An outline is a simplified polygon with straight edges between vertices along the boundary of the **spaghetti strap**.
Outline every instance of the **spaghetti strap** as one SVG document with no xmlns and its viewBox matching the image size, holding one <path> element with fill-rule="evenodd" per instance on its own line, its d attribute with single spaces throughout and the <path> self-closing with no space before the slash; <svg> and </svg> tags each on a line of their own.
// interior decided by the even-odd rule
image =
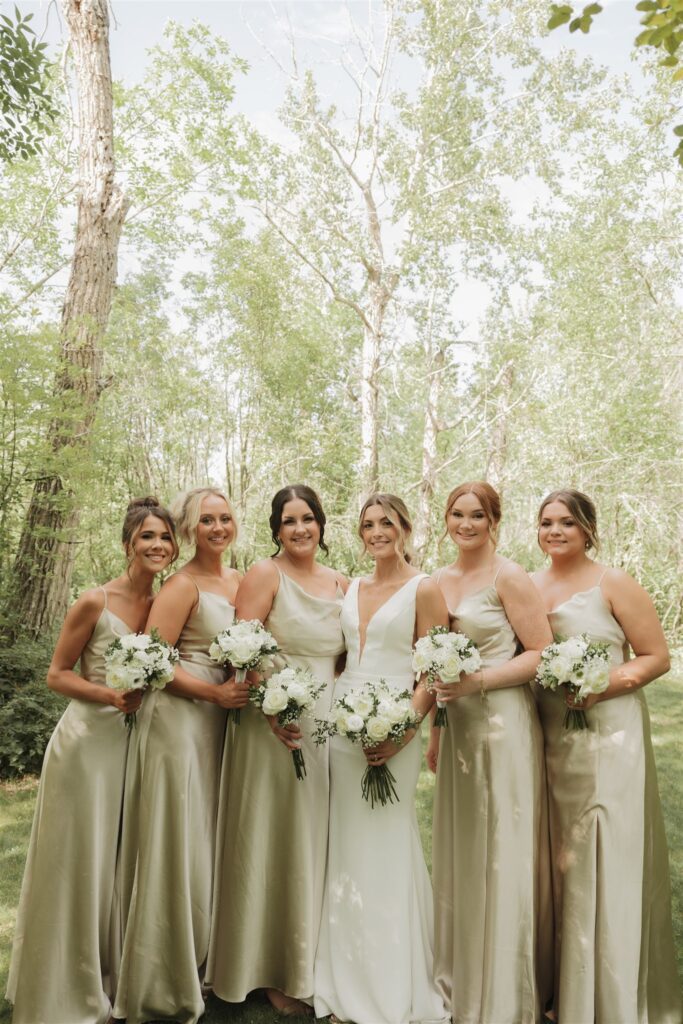
<svg viewBox="0 0 683 1024">
<path fill-rule="evenodd" d="M 434 582 L 438 584 L 439 581 L 444 570 L 444 567 L 439 567 L 436 571 L 433 576 Z"/>
<path fill-rule="evenodd" d="M 185 570 L 180 570 L 177 575 L 184 575 L 191 579 L 195 586 L 199 596 L 202 592 L 198 585 L 194 576 Z"/>
<path fill-rule="evenodd" d="M 605 568 L 602 573 L 596 585 L 598 587 L 600 587 L 605 576 L 608 570 L 609 569 Z"/>
<path fill-rule="evenodd" d="M 98 589 L 100 589 L 102 592 L 104 596 L 104 610 L 108 610 L 108 599 L 106 590 L 105 590 L 104 586 L 99 586 Z"/>
<path fill-rule="evenodd" d="M 498 569 L 496 573 L 492 582 L 492 585 L 495 586 L 497 579 L 501 572 L 504 567 L 503 563 Z"/>
</svg>

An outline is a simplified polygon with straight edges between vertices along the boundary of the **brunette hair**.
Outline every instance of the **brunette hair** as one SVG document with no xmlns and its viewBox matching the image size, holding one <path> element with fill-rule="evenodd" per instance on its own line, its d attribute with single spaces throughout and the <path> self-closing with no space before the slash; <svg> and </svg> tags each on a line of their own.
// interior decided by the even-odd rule
<svg viewBox="0 0 683 1024">
<path fill-rule="evenodd" d="M 171 563 L 177 559 L 179 551 L 174 520 L 170 512 L 160 504 L 159 500 L 152 495 L 140 498 L 134 499 L 128 504 L 122 527 L 122 542 L 131 562 L 135 549 L 135 541 L 147 516 L 153 515 L 164 523 L 173 540 L 174 551 Z"/>
<path fill-rule="evenodd" d="M 188 545 L 196 545 L 196 532 L 201 516 L 201 504 L 205 497 L 214 496 L 221 498 L 226 502 L 235 527 L 235 535 L 233 539 L 237 539 L 238 525 L 231 502 L 221 489 L 210 487 L 196 487 L 178 496 L 173 503 L 173 512 L 176 521 L 178 534 L 182 542 Z"/>
<path fill-rule="evenodd" d="M 389 493 L 375 492 L 366 499 L 360 512 L 358 523 L 358 536 L 364 541 L 362 525 L 367 509 L 373 505 L 380 505 L 386 517 L 397 530 L 399 535 L 397 539 L 395 548 L 397 557 L 402 558 L 407 562 L 411 563 L 411 553 L 409 549 L 409 541 L 413 527 L 409 511 L 401 498 Z"/>
<path fill-rule="evenodd" d="M 569 488 L 554 491 L 547 495 L 542 502 L 539 509 L 537 523 L 539 529 L 545 507 L 549 504 L 556 501 L 563 503 L 586 536 L 586 549 L 598 551 L 599 545 L 596 508 L 592 499 L 582 492 Z"/>
<path fill-rule="evenodd" d="M 455 501 L 460 497 L 467 494 L 473 494 L 479 502 L 487 518 L 489 525 L 489 532 L 494 545 L 497 544 L 498 530 L 501 518 L 501 502 L 499 494 L 488 482 L 476 480 L 462 483 L 454 488 L 449 494 L 446 503 L 444 517 L 446 524 L 446 534 L 448 530 L 448 516 Z"/>
<path fill-rule="evenodd" d="M 326 518 L 320 499 L 315 491 L 304 483 L 284 486 L 274 496 L 271 503 L 271 513 L 269 518 L 272 540 L 276 546 L 276 550 L 271 557 L 275 557 L 281 549 L 281 543 L 278 535 L 281 527 L 284 507 L 287 502 L 298 499 L 304 501 L 309 507 L 318 525 L 320 533 L 319 546 L 327 555 L 330 551 L 324 540 L 324 534 Z"/>
</svg>

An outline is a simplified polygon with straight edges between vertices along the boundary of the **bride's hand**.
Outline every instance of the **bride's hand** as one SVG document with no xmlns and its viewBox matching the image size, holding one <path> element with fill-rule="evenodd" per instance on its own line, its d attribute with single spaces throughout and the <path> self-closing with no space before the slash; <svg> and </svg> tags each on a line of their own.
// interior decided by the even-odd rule
<svg viewBox="0 0 683 1024">
<path fill-rule="evenodd" d="M 294 723 L 284 726 L 279 726 L 276 716 L 265 715 L 273 734 L 290 750 L 300 749 L 301 745 L 302 735 L 300 727 Z"/>
<path fill-rule="evenodd" d="M 410 729 L 405 734 L 403 738 L 397 743 L 392 740 L 388 740 L 369 748 L 362 748 L 369 765 L 373 767 L 382 765 L 400 751 L 413 737 L 416 733 L 416 729 Z"/>
</svg>

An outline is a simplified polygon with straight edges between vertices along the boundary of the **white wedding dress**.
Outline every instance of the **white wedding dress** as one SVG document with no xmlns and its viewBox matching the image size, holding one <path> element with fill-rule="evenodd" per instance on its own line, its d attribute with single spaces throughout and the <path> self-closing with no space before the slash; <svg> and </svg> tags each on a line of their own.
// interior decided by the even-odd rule
<svg viewBox="0 0 683 1024">
<path fill-rule="evenodd" d="M 364 1024 L 430 1024 L 448 1020 L 448 1015 L 433 979 L 433 910 L 431 886 L 419 837 L 414 798 L 421 762 L 419 735 L 388 762 L 401 801 L 373 808 L 361 796 L 361 780 L 367 764 L 361 747 L 337 736 L 330 741 L 330 821 L 327 871 L 322 921 L 315 967 L 315 1010 L 317 1018 L 333 1014 L 340 1020 Z M 378 609 L 368 623 L 365 647 L 360 651 L 358 604 L 359 579 L 353 580 L 342 605 L 341 620 L 347 648 L 347 668 L 335 685 L 334 698 L 364 683 L 381 678 L 398 690 L 412 689 L 414 680 L 411 664 L 417 590 L 424 574 L 413 577 Z"/>
</svg>

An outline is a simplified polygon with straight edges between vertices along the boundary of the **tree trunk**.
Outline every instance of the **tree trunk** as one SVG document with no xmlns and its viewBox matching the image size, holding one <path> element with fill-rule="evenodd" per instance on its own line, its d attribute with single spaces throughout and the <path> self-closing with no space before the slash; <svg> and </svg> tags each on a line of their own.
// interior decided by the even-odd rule
<svg viewBox="0 0 683 1024">
<path fill-rule="evenodd" d="M 74 489 L 79 466 L 87 457 L 91 430 L 102 385 L 102 355 L 100 346 L 107 325 L 115 282 L 118 245 L 128 205 L 114 178 L 112 91 L 108 33 L 109 23 L 107 0 L 61 0 L 69 30 L 78 87 L 79 123 L 79 200 L 74 252 L 62 315 L 59 369 L 56 375 L 54 397 L 55 414 L 49 428 L 44 464 L 35 482 L 13 570 L 13 586 L 7 618 L 15 621 L 14 633 L 21 627 L 34 635 L 52 627 L 65 613 L 76 550 L 79 516 Z"/>
<path fill-rule="evenodd" d="M 502 496 L 506 481 L 506 468 L 508 444 L 509 416 L 512 390 L 515 378 L 513 362 L 509 361 L 506 365 L 503 372 L 501 383 L 501 390 L 496 407 L 496 417 L 492 429 L 486 471 L 486 479 L 498 492 Z"/>
<path fill-rule="evenodd" d="M 439 402 L 445 358 L 445 352 L 441 346 L 433 352 L 431 338 L 425 346 L 427 358 L 425 362 L 428 369 L 429 376 L 423 434 L 422 453 L 422 464 L 417 516 L 415 522 L 414 539 L 415 565 L 421 569 L 431 537 L 431 527 L 432 503 L 438 470 L 437 465 L 437 445 L 439 433 Z"/>
</svg>

